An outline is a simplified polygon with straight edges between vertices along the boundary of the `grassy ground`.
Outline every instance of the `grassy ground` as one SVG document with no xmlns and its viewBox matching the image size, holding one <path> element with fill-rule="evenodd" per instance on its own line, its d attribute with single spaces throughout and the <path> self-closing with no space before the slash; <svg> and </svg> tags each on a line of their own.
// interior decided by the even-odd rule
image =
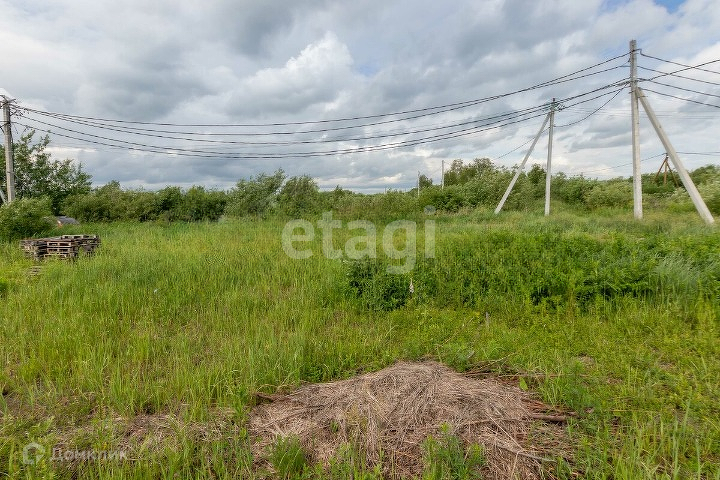
<svg viewBox="0 0 720 480">
<path fill-rule="evenodd" d="M 587 478 L 720 478 L 720 230 L 703 226 L 695 217 L 649 212 L 642 224 L 619 212 L 584 215 L 561 211 L 547 219 L 534 214 L 474 212 L 435 218 L 436 258 L 432 263 L 423 260 L 424 218 L 418 217 L 418 260 L 415 270 L 405 275 L 418 290 L 399 308 L 381 312 L 355 296 L 347 281 L 348 267 L 343 261 L 324 258 L 320 234 L 310 244 L 314 256 L 295 261 L 283 253 L 281 238 L 284 220 L 230 221 L 212 224 L 132 224 L 84 225 L 78 232 L 99 234 L 104 242 L 96 257 L 75 262 L 46 262 L 38 276 L 27 273 L 33 262 L 23 259 L 17 245 L 2 245 L 0 263 L 0 473 L 11 478 L 59 477 L 110 478 L 186 477 L 209 478 L 263 475 L 252 467 L 244 421 L 255 392 L 274 392 L 280 387 L 342 378 L 382 368 L 400 359 L 434 358 L 461 370 L 479 366 L 503 374 L 517 375 L 520 384 L 537 391 L 545 402 L 578 412 L 567 427 L 577 447 L 573 465 L 550 468 L 558 478 L 578 473 Z M 96 451 L 108 458 L 50 461 L 52 448 L 68 452 Z M 23 447 L 35 441 L 48 451 L 35 465 L 23 464 Z M 355 233 L 340 228 L 335 234 L 338 249 Z M 125 452 L 126 459 L 111 458 L 111 452 Z"/>
</svg>

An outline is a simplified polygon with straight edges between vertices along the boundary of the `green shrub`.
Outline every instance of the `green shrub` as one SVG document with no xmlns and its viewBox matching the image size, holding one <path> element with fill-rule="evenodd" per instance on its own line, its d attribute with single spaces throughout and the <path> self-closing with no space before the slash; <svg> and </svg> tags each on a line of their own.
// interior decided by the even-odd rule
<svg viewBox="0 0 720 480">
<path fill-rule="evenodd" d="M 412 193 L 390 190 L 388 192 L 369 195 L 358 194 L 343 196 L 336 204 L 338 213 L 348 219 L 360 219 L 382 221 L 391 221 L 415 216 L 422 212 L 416 193 Z"/>
<path fill-rule="evenodd" d="M 632 206 L 633 196 L 632 184 L 625 181 L 614 181 L 596 184 L 588 191 L 584 194 L 584 201 L 586 206 L 592 209 L 604 207 L 628 207 Z"/>
<path fill-rule="evenodd" d="M 716 216 L 720 215 L 720 178 L 707 182 L 698 186 L 698 190 L 711 213 Z"/>
<path fill-rule="evenodd" d="M 551 195 L 555 198 L 559 199 L 570 205 L 584 205 L 586 196 L 594 187 L 600 184 L 600 181 L 587 179 L 582 176 L 569 178 L 563 173 L 559 173 L 553 177 L 551 185 Z"/>
<path fill-rule="evenodd" d="M 52 215 L 51 203 L 49 199 L 44 198 L 42 199 L 28 198 L 16 200 L 10 204 L 6 204 L 0 207 L 0 240 L 9 241 L 29 237 L 42 235 L 52 229 L 52 224 L 44 218 Z"/>
<path fill-rule="evenodd" d="M 278 202 L 280 207 L 283 212 L 290 216 L 298 218 L 304 215 L 309 215 L 319 213 L 322 208 L 322 198 L 316 183 L 310 176 L 304 175 L 303 176 L 290 178 L 283 186 L 280 191 L 278 198 Z"/>
<path fill-rule="evenodd" d="M 716 216 L 720 215 L 720 179 L 709 181 L 705 183 L 697 185 L 698 191 L 711 213 Z M 668 208 L 674 213 L 694 211 L 695 208 L 686 190 L 682 188 L 675 191 L 672 195 L 668 197 Z"/>
<path fill-rule="evenodd" d="M 420 196 L 419 204 L 425 206 L 430 205 L 441 211 L 452 212 L 456 212 L 466 204 L 460 185 L 451 185 L 442 189 L 437 186 L 433 186 L 421 191 Z"/>
<path fill-rule="evenodd" d="M 361 302 L 364 308 L 379 311 L 389 311 L 402 307 L 410 297 L 410 279 L 405 275 L 387 272 L 388 262 L 367 257 L 347 263 L 347 281 L 352 292 Z"/>
<path fill-rule="evenodd" d="M 231 191 L 228 200 L 225 210 L 225 214 L 236 217 L 251 216 L 264 216 L 272 211 L 276 207 L 278 193 L 285 179 L 285 174 L 283 170 L 279 168 L 273 175 L 261 174 L 248 180 L 241 180 L 237 183 L 236 188 Z"/>
</svg>

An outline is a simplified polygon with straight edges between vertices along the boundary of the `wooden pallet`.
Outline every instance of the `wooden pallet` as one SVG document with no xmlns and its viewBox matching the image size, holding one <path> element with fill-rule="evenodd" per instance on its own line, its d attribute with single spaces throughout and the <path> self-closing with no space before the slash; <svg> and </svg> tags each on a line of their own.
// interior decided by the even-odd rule
<svg viewBox="0 0 720 480">
<path fill-rule="evenodd" d="M 100 244 L 100 238 L 96 235 L 86 235 L 64 235 L 57 237 L 39 238 L 20 240 L 20 246 L 26 256 L 39 260 L 47 258 L 75 258 L 80 255 L 91 255 Z"/>
</svg>

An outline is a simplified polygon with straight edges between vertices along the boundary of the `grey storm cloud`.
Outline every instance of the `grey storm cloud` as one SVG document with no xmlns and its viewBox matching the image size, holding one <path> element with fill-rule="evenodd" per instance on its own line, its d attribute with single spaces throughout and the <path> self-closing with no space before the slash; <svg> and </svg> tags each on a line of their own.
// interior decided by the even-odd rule
<svg viewBox="0 0 720 480">
<path fill-rule="evenodd" d="M 603 74 L 401 122 L 381 123 L 377 114 L 408 111 L 504 94 L 576 71 L 626 52 L 629 39 L 635 36 L 645 52 L 691 65 L 720 58 L 720 11 L 713 0 L 686 0 L 676 8 L 663 5 L 664 0 L 556 1 L 503 0 L 442 2 L 422 0 L 331 2 L 326 0 L 185 2 L 122 0 L 110 3 L 81 0 L 0 0 L 0 53 L 5 68 L 0 91 L 37 110 L 100 118 L 168 124 L 212 124 L 195 130 L 208 133 L 249 131 L 246 127 L 218 127 L 210 125 L 264 124 L 249 130 L 303 132 L 329 126 L 359 125 L 363 127 L 296 134 L 293 139 L 319 143 L 280 145 L 288 136 L 253 139 L 273 141 L 278 145 L 217 144 L 208 136 L 142 131 L 148 129 L 186 132 L 190 127 L 118 123 L 138 130 L 96 130 L 100 138 L 64 133 L 91 127 L 54 121 L 51 147 L 55 156 L 79 159 L 98 185 L 116 179 L 126 186 L 156 188 L 169 184 L 231 188 L 238 179 L 282 168 L 290 175 L 311 174 L 325 189 L 340 186 L 368 191 L 413 187 L 418 170 L 438 180 L 441 161 L 500 156 L 532 139 L 542 121 L 543 109 L 526 121 L 423 143 L 418 140 L 454 129 L 432 130 L 447 125 L 479 125 L 489 116 L 547 104 L 552 97 L 567 98 L 626 79 L 629 72 L 622 59 L 611 64 L 618 67 Z M 557 126 L 591 116 L 574 126 L 557 129 L 557 165 L 571 172 L 580 171 L 599 158 L 616 158 L 618 165 L 627 163 L 629 148 L 628 94 L 621 94 L 602 110 L 592 114 L 609 95 L 557 112 Z M 718 151 L 714 135 L 719 123 L 712 108 L 654 96 L 667 130 L 680 146 L 693 145 L 693 150 Z M 676 79 L 675 85 L 718 95 L 718 87 Z M 717 104 L 715 98 L 655 85 L 684 98 Z M 521 148 L 500 161 L 506 167 L 518 163 L 525 150 Z M 647 122 L 643 120 L 643 149 L 655 148 Z M 668 70 L 668 66 L 642 56 L 641 65 Z M 42 130 L 36 114 L 17 120 Z M 361 147 L 379 150 L 345 154 L 332 151 Z M 149 144 L 153 153 L 130 149 L 133 143 Z M 283 158 L 237 159 L 255 153 Z M 359 118 L 352 122 L 326 122 L 336 118 Z M 385 148 L 388 144 L 410 142 L 404 148 Z M 301 155 L 310 151 L 332 153 L 315 157 Z M 701 74 L 696 77 L 717 82 L 717 76 Z M 532 160 L 540 162 L 544 154 L 536 152 Z M 196 151 L 213 151 L 212 155 L 192 154 Z M 247 137 L 222 137 L 237 141 Z"/>
</svg>

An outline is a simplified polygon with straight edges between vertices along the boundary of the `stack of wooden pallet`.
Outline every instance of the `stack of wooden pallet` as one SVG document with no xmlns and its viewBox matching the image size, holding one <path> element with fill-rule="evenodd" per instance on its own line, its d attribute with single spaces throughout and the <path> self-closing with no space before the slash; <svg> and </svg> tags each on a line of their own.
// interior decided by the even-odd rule
<svg viewBox="0 0 720 480">
<path fill-rule="evenodd" d="M 100 238 L 96 235 L 63 235 L 58 237 L 38 238 L 21 240 L 20 246 L 27 256 L 39 260 L 50 257 L 63 258 L 74 258 L 82 254 L 91 255 L 100 244 Z"/>
</svg>

